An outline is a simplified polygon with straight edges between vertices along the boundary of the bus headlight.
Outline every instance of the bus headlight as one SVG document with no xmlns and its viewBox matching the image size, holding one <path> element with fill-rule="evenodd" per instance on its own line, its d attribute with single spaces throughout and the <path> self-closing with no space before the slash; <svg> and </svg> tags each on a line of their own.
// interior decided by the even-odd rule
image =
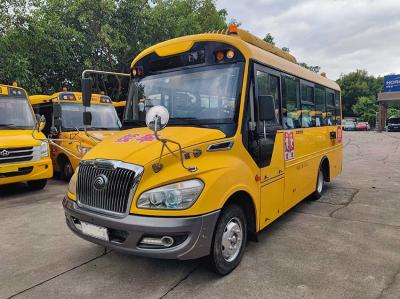
<svg viewBox="0 0 400 299">
<path fill-rule="evenodd" d="M 185 209 L 191 206 L 197 199 L 201 193 L 204 187 L 204 183 L 201 180 L 196 179 L 175 183 L 149 190 L 141 194 L 137 202 L 137 207 L 144 209 Z"/>
<path fill-rule="evenodd" d="M 48 155 L 48 146 L 47 142 L 43 142 L 42 140 L 40 147 L 40 151 L 41 157 L 47 157 Z"/>
<path fill-rule="evenodd" d="M 84 155 L 91 149 L 90 147 L 86 147 L 78 145 L 77 148 L 78 152 L 83 156 Z"/>
</svg>

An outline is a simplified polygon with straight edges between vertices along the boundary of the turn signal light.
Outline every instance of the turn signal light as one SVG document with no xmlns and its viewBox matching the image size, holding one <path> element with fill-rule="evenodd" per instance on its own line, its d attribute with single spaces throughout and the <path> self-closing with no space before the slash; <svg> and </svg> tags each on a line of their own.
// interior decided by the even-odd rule
<svg viewBox="0 0 400 299">
<path fill-rule="evenodd" d="M 131 72 L 132 76 L 139 76 L 143 75 L 143 69 L 140 67 L 134 67 Z"/>
<path fill-rule="evenodd" d="M 17 82 L 13 82 L 12 85 L 14 87 L 18 87 L 18 86 Z"/>
</svg>

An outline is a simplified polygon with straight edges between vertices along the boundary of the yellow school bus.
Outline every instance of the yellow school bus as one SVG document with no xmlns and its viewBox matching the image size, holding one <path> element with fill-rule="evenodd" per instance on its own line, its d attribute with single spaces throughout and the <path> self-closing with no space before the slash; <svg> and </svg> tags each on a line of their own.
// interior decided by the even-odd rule
<svg viewBox="0 0 400 299">
<path fill-rule="evenodd" d="M 45 116 L 46 120 L 46 127 L 42 130 L 46 135 L 55 140 L 55 144 L 51 145 L 51 156 L 54 168 L 61 176 L 64 180 L 69 180 L 79 163 L 79 159 L 88 152 L 91 148 L 104 139 L 113 135 L 121 129 L 121 123 L 111 100 L 108 96 L 100 94 L 93 94 L 91 111 L 93 117 L 93 121 L 91 126 L 85 129 L 82 118 L 82 96 L 80 92 L 63 91 L 50 95 L 31 95 L 29 99 L 33 107 L 38 114 Z"/>
<path fill-rule="evenodd" d="M 0 84 L 0 185 L 26 181 L 30 189 L 35 190 L 43 189 L 46 185 L 47 179 L 52 177 L 53 173 L 48 144 L 44 141 L 39 140 L 45 138 L 44 134 L 33 129 L 36 123 L 36 119 L 31 106 L 27 98 L 27 94 L 25 90 L 16 86 L 16 83 L 11 86 Z"/>
<path fill-rule="evenodd" d="M 340 89 L 335 82 L 297 65 L 294 57 L 264 42 L 246 31 L 231 26 L 226 30 L 171 39 L 146 49 L 135 58 L 131 66 L 132 77 L 124 117 L 124 125 L 133 127 L 116 135 L 97 146 L 85 156 L 70 182 L 68 192 L 63 202 L 68 226 L 75 233 L 86 240 L 127 253 L 158 258 L 191 259 L 208 256 L 209 263 L 216 272 L 225 275 L 234 269 L 242 258 L 247 240 L 256 238 L 258 233 L 306 197 L 318 199 L 324 190 L 325 184 L 340 174 L 342 167 L 342 155 Z"/>
</svg>

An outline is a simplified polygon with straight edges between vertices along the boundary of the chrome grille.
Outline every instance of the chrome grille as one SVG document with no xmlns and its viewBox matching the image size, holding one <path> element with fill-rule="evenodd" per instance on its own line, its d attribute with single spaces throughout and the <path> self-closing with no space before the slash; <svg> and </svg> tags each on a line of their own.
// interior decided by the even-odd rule
<svg viewBox="0 0 400 299">
<path fill-rule="evenodd" d="M 103 213 L 119 216 L 126 214 L 129 208 L 129 202 L 132 197 L 143 168 L 139 166 L 111 160 L 87 160 L 80 163 L 77 180 L 77 193 L 78 203 L 81 207 Z M 98 180 L 105 182 L 104 185 L 99 184 Z"/>
<path fill-rule="evenodd" d="M 13 163 L 31 161 L 35 161 L 40 159 L 40 147 L 21 147 L 17 148 L 0 148 L 0 164 Z"/>
</svg>

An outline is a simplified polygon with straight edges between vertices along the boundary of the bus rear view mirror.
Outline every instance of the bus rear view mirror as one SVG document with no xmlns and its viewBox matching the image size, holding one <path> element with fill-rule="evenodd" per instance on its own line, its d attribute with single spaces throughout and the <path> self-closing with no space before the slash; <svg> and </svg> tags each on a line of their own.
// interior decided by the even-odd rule
<svg viewBox="0 0 400 299">
<path fill-rule="evenodd" d="M 269 95 L 262 95 L 258 96 L 259 114 L 259 120 L 268 122 L 269 121 L 274 121 L 276 116 L 275 115 L 275 109 L 273 97 Z"/>
<path fill-rule="evenodd" d="M 90 78 L 83 78 L 81 79 L 82 89 L 82 100 L 83 106 L 88 107 L 90 107 L 91 103 L 92 91 L 92 83 Z"/>
<path fill-rule="evenodd" d="M 90 126 L 92 122 L 92 115 L 90 111 L 87 111 L 83 112 L 83 124 L 86 126 Z"/>
<path fill-rule="evenodd" d="M 43 116 L 36 114 L 37 124 L 37 131 L 39 132 L 43 131 L 43 128 L 44 130 L 46 124 L 46 120 L 44 116 L 42 115 Z"/>
<path fill-rule="evenodd" d="M 62 112 L 61 105 L 58 103 L 54 103 L 53 106 L 53 116 L 54 122 L 53 120 L 53 125 L 57 128 L 61 127 L 62 123 Z"/>
</svg>

